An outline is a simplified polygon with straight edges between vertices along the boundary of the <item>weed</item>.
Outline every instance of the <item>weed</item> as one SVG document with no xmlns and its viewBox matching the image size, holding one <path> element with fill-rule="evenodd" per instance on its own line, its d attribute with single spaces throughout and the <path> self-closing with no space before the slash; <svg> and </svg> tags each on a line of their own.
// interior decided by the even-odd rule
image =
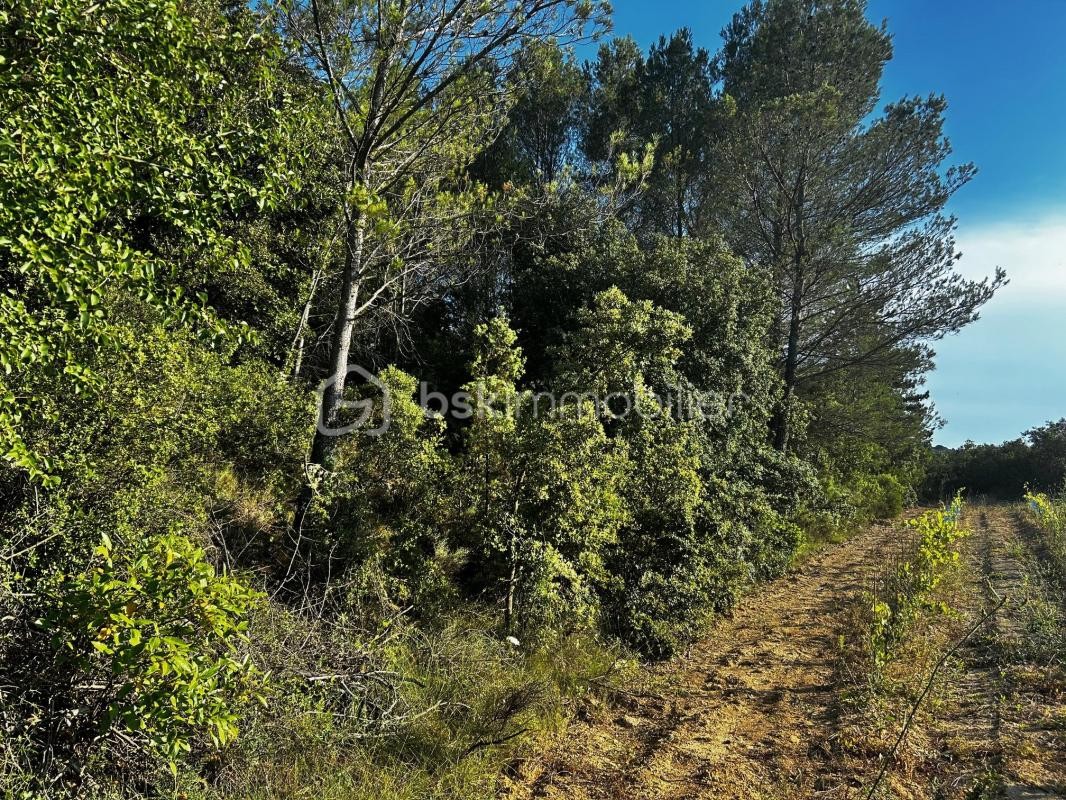
<svg viewBox="0 0 1066 800">
<path fill-rule="evenodd" d="M 1043 534 L 1043 538 L 1038 544 L 1046 559 L 1048 567 L 1060 583 L 1066 582 L 1066 492 L 1054 497 L 1041 493 L 1027 492 L 1025 496 L 1027 513 L 1030 520 Z"/>
<path fill-rule="evenodd" d="M 882 674 L 884 669 L 908 627 L 920 612 L 932 606 L 931 595 L 942 579 L 947 568 L 958 561 L 959 555 L 954 543 L 967 533 L 960 525 L 962 506 L 961 496 L 957 496 L 951 505 L 945 509 L 927 512 L 907 522 L 907 526 L 917 535 L 917 543 L 911 556 L 898 565 L 887 577 L 886 584 L 871 600 L 870 615 L 869 646 L 875 676 Z M 948 611 L 947 607 L 941 604 L 937 610 Z"/>
</svg>

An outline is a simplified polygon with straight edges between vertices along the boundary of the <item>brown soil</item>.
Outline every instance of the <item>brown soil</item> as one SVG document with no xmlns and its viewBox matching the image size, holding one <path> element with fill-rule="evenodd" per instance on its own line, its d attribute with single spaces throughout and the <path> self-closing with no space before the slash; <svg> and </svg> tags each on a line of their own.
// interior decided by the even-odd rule
<svg viewBox="0 0 1066 800">
<path fill-rule="evenodd" d="M 958 677 L 949 684 L 944 711 L 930 724 L 942 740 L 941 758 L 948 763 L 945 797 L 966 797 L 965 786 L 985 785 L 985 797 L 1026 798 L 1058 798 L 1066 785 L 1066 674 L 1062 667 L 1062 618 L 1047 621 L 1042 632 L 1035 627 L 1047 611 L 1061 604 L 1061 597 L 1051 598 L 1052 587 L 1042 572 L 1045 563 L 1039 550 L 1039 535 L 1014 513 L 1002 508 L 977 508 L 970 516 L 971 537 L 966 551 L 971 566 L 966 572 L 970 601 L 966 604 L 971 614 L 983 605 L 987 608 L 1006 596 L 1007 602 L 983 636 L 975 638 L 960 650 Z"/>
<path fill-rule="evenodd" d="M 815 556 L 803 568 L 749 596 L 684 657 L 654 670 L 647 683 L 659 689 L 620 695 L 608 705 L 589 710 L 586 721 L 575 723 L 560 746 L 523 768 L 519 778 L 504 792 L 506 797 L 590 798 L 715 798 L 719 800 L 814 796 L 826 761 L 823 745 L 837 705 L 834 678 L 839 650 L 836 639 L 837 621 L 847 602 L 877 570 L 895 538 L 890 528 L 876 527 L 846 543 Z"/>
<path fill-rule="evenodd" d="M 682 658 L 646 670 L 635 685 L 585 704 L 563 738 L 544 754 L 521 763 L 503 783 L 501 797 L 516 800 L 538 797 L 574 800 L 676 800 L 691 798 L 722 800 L 790 800 L 864 797 L 884 755 L 881 748 L 842 760 L 839 753 L 841 690 L 837 683 L 841 654 L 840 637 L 857 597 L 898 555 L 901 537 L 899 527 L 875 526 L 844 544 L 831 547 L 810 559 L 803 568 L 752 593 Z M 961 786 L 972 792 L 988 773 L 1004 776 L 970 797 L 1045 798 L 1066 779 L 1066 754 L 1062 730 L 1028 730 L 1024 721 L 1039 715 L 1061 723 L 1044 678 L 1042 697 L 1025 696 L 1042 707 L 1006 708 L 1005 669 L 990 657 L 988 638 L 1007 641 L 1023 636 L 1017 604 L 1003 627 L 958 651 L 943 720 L 933 717 L 919 739 L 941 747 L 919 775 L 892 776 L 893 795 L 919 798 L 958 797 Z M 971 521 L 976 534 L 967 541 L 966 581 L 959 625 L 979 615 L 998 591 L 1015 591 L 1027 581 L 1016 556 L 1019 527 L 1008 511 L 991 510 Z M 874 741 L 892 741 L 900 720 L 889 719 Z M 1059 749 L 1055 756 L 1045 755 L 1047 746 Z"/>
</svg>

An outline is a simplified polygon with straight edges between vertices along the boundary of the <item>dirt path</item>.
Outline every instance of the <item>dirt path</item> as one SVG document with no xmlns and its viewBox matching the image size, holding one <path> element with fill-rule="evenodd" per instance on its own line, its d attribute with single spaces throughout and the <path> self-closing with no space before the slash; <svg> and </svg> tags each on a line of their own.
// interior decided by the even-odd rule
<svg viewBox="0 0 1066 800">
<path fill-rule="evenodd" d="M 956 670 L 946 690 L 946 703 L 930 725 L 940 742 L 940 758 L 949 797 L 963 796 L 986 782 L 992 790 L 993 776 L 1001 775 L 1006 765 L 1003 730 L 1002 698 L 1006 690 L 1002 665 L 1004 655 L 1018 648 L 1023 634 L 1019 616 L 1025 579 L 1022 562 L 1008 551 L 1014 543 L 1013 525 L 998 512 L 994 512 L 994 525 L 988 508 L 974 508 L 967 514 L 967 522 L 972 534 L 962 547 L 965 567 L 961 582 L 963 594 L 960 604 L 971 619 L 996 605 L 1005 596 L 1007 602 L 983 630 L 959 650 Z"/>
<path fill-rule="evenodd" d="M 1050 588 L 1046 582 L 1034 534 L 1014 513 L 1000 507 L 977 507 L 968 515 L 972 534 L 964 552 L 970 564 L 965 576 L 970 601 L 965 611 L 972 616 L 1006 596 L 1009 600 L 987 630 L 960 650 L 957 672 L 946 693 L 946 702 L 932 724 L 942 742 L 940 758 L 946 763 L 945 797 L 974 797 L 973 786 L 982 788 L 980 797 L 1036 800 L 1061 798 L 1066 779 L 1066 703 L 1062 656 L 1062 620 L 1049 600 Z"/>
<path fill-rule="evenodd" d="M 843 690 L 836 682 L 840 656 L 839 635 L 858 596 L 901 552 L 899 527 L 878 526 L 811 559 L 803 569 L 754 592 L 683 657 L 647 671 L 641 688 L 619 693 L 608 703 L 587 704 L 557 747 L 520 765 L 502 788 L 501 797 L 517 800 L 537 797 L 573 800 L 789 800 L 862 798 L 910 703 L 905 695 L 892 701 L 900 713 L 879 718 L 875 747 L 852 742 L 847 759 L 841 758 L 841 736 L 854 738 L 854 721 L 838 720 Z M 966 516 L 973 535 L 966 540 L 957 586 L 958 614 L 943 617 L 942 647 L 1006 593 L 1012 600 L 987 628 L 960 649 L 918 720 L 908 756 L 896 763 L 880 797 L 954 800 L 1066 798 L 1066 674 L 1062 669 L 1065 615 L 1052 613 L 1048 592 L 1032 536 L 1007 509 L 974 507 Z M 926 679 L 915 664 L 913 695 Z M 1034 619 L 1045 625 L 1046 641 L 1033 633 Z"/>
<path fill-rule="evenodd" d="M 838 703 L 833 680 L 838 653 L 838 619 L 848 600 L 861 590 L 894 547 L 899 532 L 887 527 L 873 527 L 862 535 L 813 557 L 800 572 L 784 577 L 744 600 L 729 619 L 721 620 L 709 635 L 684 657 L 654 671 L 650 684 L 666 688 L 621 697 L 609 706 L 592 709 L 555 750 L 524 767 L 502 796 L 514 798 L 541 797 L 580 800 L 596 798 L 749 800 L 812 797 L 841 780 L 833 771 L 824 744 Z"/>
</svg>

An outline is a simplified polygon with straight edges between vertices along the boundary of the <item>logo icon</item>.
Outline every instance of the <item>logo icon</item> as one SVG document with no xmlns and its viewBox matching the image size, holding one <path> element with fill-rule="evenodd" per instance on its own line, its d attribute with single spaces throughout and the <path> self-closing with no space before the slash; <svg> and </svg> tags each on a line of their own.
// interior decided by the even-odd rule
<svg viewBox="0 0 1066 800">
<path fill-rule="evenodd" d="M 317 430 L 324 436 L 339 437 L 364 428 L 371 421 L 377 400 L 372 396 L 354 400 L 347 400 L 342 397 L 338 401 L 333 421 L 324 418 L 325 398 L 328 393 L 350 386 L 349 376 L 355 374 L 367 385 L 375 387 L 380 394 L 381 417 L 380 424 L 375 427 L 363 430 L 367 436 L 380 436 L 388 430 L 391 420 L 391 400 L 388 388 L 377 376 L 355 364 L 349 364 L 342 373 L 335 374 L 321 381 L 317 389 Z M 343 425 L 335 425 L 340 412 L 355 410 L 359 412 L 356 419 Z"/>
</svg>

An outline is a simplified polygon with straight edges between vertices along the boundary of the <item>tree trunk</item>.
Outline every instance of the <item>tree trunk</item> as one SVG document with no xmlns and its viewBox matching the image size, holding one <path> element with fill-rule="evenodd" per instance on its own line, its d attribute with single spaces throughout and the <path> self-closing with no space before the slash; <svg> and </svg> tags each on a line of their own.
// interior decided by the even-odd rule
<svg viewBox="0 0 1066 800">
<path fill-rule="evenodd" d="M 320 399 L 320 407 L 308 465 L 332 470 L 337 437 L 328 434 L 328 429 L 336 427 L 343 401 L 352 339 L 359 299 L 366 223 L 361 213 L 350 220 L 346 233 L 346 251 L 342 287 L 339 297 L 330 355 L 330 373 Z M 317 569 L 312 543 L 304 534 L 304 523 L 316 494 L 309 474 L 296 500 L 293 522 L 294 540 L 293 553 L 281 582 L 282 587 L 289 585 L 299 574 L 309 575 Z"/>
<path fill-rule="evenodd" d="M 346 252 L 342 286 L 339 296 L 329 361 L 330 371 L 322 392 L 319 416 L 311 451 L 310 462 L 329 470 L 332 466 L 337 437 L 329 434 L 329 430 L 337 427 L 344 397 L 349 364 L 349 357 L 360 295 L 366 222 L 361 212 L 353 211 L 354 218 L 349 222 L 346 238 Z"/>
<path fill-rule="evenodd" d="M 512 557 L 511 571 L 508 579 L 505 603 L 503 626 L 505 633 L 509 634 L 512 633 L 514 606 L 514 601 L 517 585 L 517 564 Z"/>
<path fill-rule="evenodd" d="M 676 235 L 679 240 L 684 237 L 684 186 L 682 178 L 679 175 L 677 188 L 676 225 Z"/>
<path fill-rule="evenodd" d="M 774 419 L 774 448 L 783 453 L 788 451 L 791 430 L 792 405 L 794 400 L 798 361 L 798 352 L 800 337 L 800 319 L 802 307 L 803 287 L 802 253 L 796 253 L 794 279 L 790 305 L 789 330 L 783 372 L 784 394 Z"/>
<path fill-rule="evenodd" d="M 286 359 L 283 374 L 290 375 L 295 380 L 299 379 L 303 363 L 307 329 L 314 300 L 321 274 L 321 269 L 316 269 L 313 274 L 308 296 L 303 308 L 297 329 L 289 355 Z M 289 367 L 291 362 L 291 371 Z"/>
</svg>

